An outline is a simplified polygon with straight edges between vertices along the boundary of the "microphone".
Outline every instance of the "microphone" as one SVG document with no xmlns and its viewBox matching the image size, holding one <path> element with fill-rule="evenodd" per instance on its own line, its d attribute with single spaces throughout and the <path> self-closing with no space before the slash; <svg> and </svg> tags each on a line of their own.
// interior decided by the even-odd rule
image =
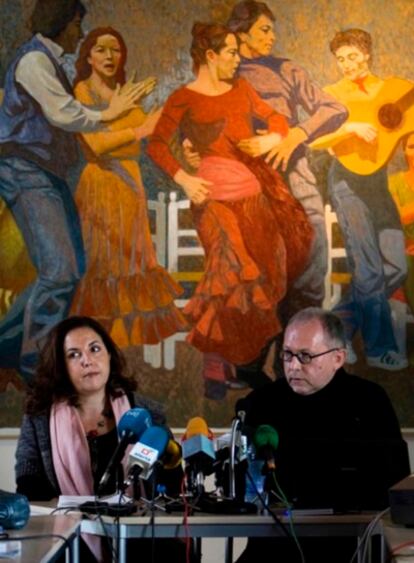
<svg viewBox="0 0 414 563">
<path fill-rule="evenodd" d="M 183 455 L 190 477 L 190 488 L 194 488 L 201 494 L 204 490 L 204 476 L 213 473 L 214 468 L 215 454 L 213 442 L 213 436 L 207 425 L 206 421 L 200 417 L 195 417 L 190 419 L 187 425 L 186 431 L 182 439 L 182 449 Z"/>
<path fill-rule="evenodd" d="M 266 461 L 268 470 L 273 471 L 277 468 L 276 467 L 274 456 L 274 451 L 278 448 L 279 440 L 279 436 L 276 430 L 270 425 L 260 425 L 256 430 L 253 437 L 253 443 L 256 449 L 257 457 Z"/>
<path fill-rule="evenodd" d="M 124 413 L 119 422 L 118 427 L 118 434 L 120 439 L 116 448 L 99 483 L 98 492 L 100 493 L 107 484 L 112 474 L 121 462 L 127 448 L 129 444 L 136 442 L 144 431 L 152 425 L 152 420 L 149 411 L 146 409 L 135 407 Z"/>
<path fill-rule="evenodd" d="M 168 442 L 163 458 L 163 465 L 164 469 L 171 470 L 177 468 L 181 464 L 182 460 L 182 449 L 179 443 L 172 439 L 171 438 Z"/>
<path fill-rule="evenodd" d="M 147 480 L 151 475 L 155 466 L 166 450 L 169 443 L 169 434 L 167 430 L 160 426 L 153 426 L 146 429 L 141 436 L 138 442 L 132 448 L 129 455 L 129 463 L 128 480 L 133 480 L 137 477 Z"/>
</svg>

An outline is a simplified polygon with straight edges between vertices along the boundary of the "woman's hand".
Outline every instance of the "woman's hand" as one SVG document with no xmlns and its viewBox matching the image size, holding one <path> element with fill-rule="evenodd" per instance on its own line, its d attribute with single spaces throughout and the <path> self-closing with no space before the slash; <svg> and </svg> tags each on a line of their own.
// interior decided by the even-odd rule
<svg viewBox="0 0 414 563">
<path fill-rule="evenodd" d="M 127 92 L 133 88 L 138 87 L 138 93 L 135 101 L 137 101 L 146 95 L 151 93 L 155 87 L 157 80 L 155 77 L 149 77 L 139 82 L 135 83 L 135 73 L 121 88 L 121 93 Z"/>
<path fill-rule="evenodd" d="M 138 141 L 152 134 L 158 121 L 161 114 L 163 108 L 162 107 L 155 110 L 151 110 L 147 115 L 145 120 L 143 124 L 139 126 L 134 128 L 134 131 L 137 142 Z"/>
<path fill-rule="evenodd" d="M 138 102 L 141 97 L 151 92 L 155 85 L 155 78 L 150 77 L 136 84 L 128 82 L 121 87 L 118 83 L 110 102 L 108 108 L 101 113 L 101 121 L 110 121 L 115 119 L 131 109 L 138 107 Z"/>
<path fill-rule="evenodd" d="M 212 182 L 196 176 L 193 176 L 187 173 L 183 169 L 179 169 L 174 177 L 174 181 L 181 186 L 184 191 L 189 199 L 195 204 L 201 204 L 205 202 L 208 198 L 210 192 L 209 191 L 208 186 L 212 185 Z"/>
</svg>

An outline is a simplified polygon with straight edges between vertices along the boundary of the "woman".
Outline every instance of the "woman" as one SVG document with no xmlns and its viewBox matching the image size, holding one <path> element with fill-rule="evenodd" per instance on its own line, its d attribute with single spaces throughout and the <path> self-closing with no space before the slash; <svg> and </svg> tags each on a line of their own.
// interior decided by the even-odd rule
<svg viewBox="0 0 414 563">
<path fill-rule="evenodd" d="M 97 492 L 99 482 L 118 443 L 117 424 L 122 415 L 133 407 L 138 406 L 149 410 L 154 424 L 164 424 L 165 419 L 158 405 L 134 393 L 137 382 L 124 374 L 125 362 L 119 350 L 100 323 L 89 317 L 69 317 L 54 327 L 48 336 L 42 351 L 36 375 L 29 392 L 16 453 L 16 475 L 17 491 L 27 496 L 30 501 L 46 501 L 62 495 L 92 495 Z M 162 478 L 171 492 L 178 492 L 183 470 L 179 468 L 163 473 Z M 114 474 L 102 493 L 114 493 L 117 487 Z M 95 543 L 88 540 L 88 544 L 99 559 L 100 549 Z"/>
<path fill-rule="evenodd" d="M 107 131 L 82 135 L 80 140 L 87 162 L 80 179 L 75 198 L 81 221 L 87 260 L 87 272 L 79 285 L 72 308 L 72 313 L 90 315 L 100 320 L 119 346 L 154 344 L 186 327 L 185 320 L 174 305 L 174 299 L 181 293 L 181 289 L 157 262 L 149 227 L 145 193 L 137 161 L 140 139 L 151 133 L 159 113 L 145 115 L 141 109 L 136 109 L 112 122 Z M 96 108 L 106 108 L 119 85 L 125 83 L 126 46 L 120 34 L 109 26 L 91 31 L 82 43 L 76 64 L 75 95 L 85 105 Z M 150 93 L 156 81 L 150 78 L 142 82 L 142 95 Z"/>
<path fill-rule="evenodd" d="M 253 136 L 252 118 L 256 117 L 267 123 L 271 135 L 263 136 L 262 142 L 276 142 L 288 132 L 287 121 L 262 100 L 244 79 L 233 79 L 240 60 L 236 36 L 222 25 L 196 23 L 193 28 L 192 56 L 196 77 L 194 81 L 174 92 L 167 101 L 149 144 L 148 153 L 180 186 L 191 201 L 194 221 L 205 251 L 205 273 L 185 311 L 193 325 L 187 340 L 205 354 L 204 375 L 207 379 L 224 382 L 228 370 L 226 364 L 246 364 L 258 357 L 261 351 L 282 329 L 275 309 L 288 288 L 306 266 L 312 238 L 312 229 L 301 206 L 292 197 L 278 174 L 261 160 L 250 157 L 239 148 L 240 141 Z M 184 171 L 169 149 L 169 141 L 178 128 L 202 159 L 196 176 Z"/>
<path fill-rule="evenodd" d="M 405 236 L 406 252 L 408 271 L 407 277 L 404 284 L 404 290 L 406 298 L 412 312 L 414 313 L 414 134 L 411 134 L 403 140 L 403 149 L 409 169 L 390 176 L 389 181 L 389 189 L 398 209 Z"/>
</svg>

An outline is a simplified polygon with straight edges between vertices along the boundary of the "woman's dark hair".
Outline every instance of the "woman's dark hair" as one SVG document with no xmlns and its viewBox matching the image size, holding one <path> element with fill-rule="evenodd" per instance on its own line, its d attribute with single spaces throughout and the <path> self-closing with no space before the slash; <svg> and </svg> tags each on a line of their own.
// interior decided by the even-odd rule
<svg viewBox="0 0 414 563">
<path fill-rule="evenodd" d="M 221 24 L 208 24 L 197 22 L 193 24 L 192 33 L 193 37 L 190 52 L 193 62 L 193 71 L 197 72 L 200 66 L 206 63 L 206 52 L 212 49 L 215 53 L 219 53 L 226 43 L 226 39 L 229 34 L 232 35 L 233 33 L 229 28 Z"/>
<path fill-rule="evenodd" d="M 86 13 L 86 9 L 80 0 L 37 0 L 35 7 L 30 20 L 30 29 L 33 34 L 40 33 L 46 37 L 53 39 L 61 33 L 74 18 L 78 14 L 82 19 Z"/>
<path fill-rule="evenodd" d="M 38 414 L 47 412 L 54 401 L 68 399 L 71 404 L 76 405 L 78 400 L 76 392 L 70 380 L 66 366 L 64 350 L 64 341 L 68 333 L 76 329 L 86 327 L 91 329 L 100 336 L 110 356 L 110 373 L 106 388 L 107 393 L 112 397 L 118 396 L 125 392 L 133 392 L 137 386 L 136 381 L 131 377 L 124 375 L 126 366 L 124 357 L 117 346 L 101 324 L 93 318 L 82 316 L 73 316 L 63 320 L 50 331 L 42 348 L 39 361 L 34 379 L 29 388 L 26 409 L 27 414 Z"/>
<path fill-rule="evenodd" d="M 235 33 L 242 32 L 247 33 L 259 18 L 262 15 L 268 17 L 271 21 L 275 21 L 275 16 L 268 6 L 263 2 L 257 2 L 253 0 L 246 0 L 236 4 L 233 8 L 227 23 L 228 28 Z"/>
<path fill-rule="evenodd" d="M 116 38 L 120 44 L 121 56 L 117 72 L 114 78 L 117 84 L 124 84 L 126 79 L 125 74 L 125 67 L 127 56 L 127 48 L 124 40 L 120 33 L 108 25 L 107 27 L 98 27 L 88 33 L 80 45 L 78 58 L 75 64 L 76 74 L 74 81 L 74 86 L 79 82 L 86 79 L 91 75 L 92 69 L 90 64 L 87 59 L 89 58 L 92 49 L 96 44 L 100 36 L 110 35 Z"/>
<path fill-rule="evenodd" d="M 329 344 L 342 348 L 346 348 L 346 340 L 344 327 L 340 318 L 330 311 L 327 311 L 321 308 L 315 307 L 309 307 L 299 311 L 289 319 L 288 323 L 286 328 L 294 324 L 306 323 L 315 320 L 319 321 L 322 326 L 325 337 Z"/>
</svg>

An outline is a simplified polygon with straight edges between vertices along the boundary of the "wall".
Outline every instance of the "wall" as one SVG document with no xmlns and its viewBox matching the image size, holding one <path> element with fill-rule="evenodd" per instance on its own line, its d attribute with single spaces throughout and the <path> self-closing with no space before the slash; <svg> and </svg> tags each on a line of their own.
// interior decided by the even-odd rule
<svg viewBox="0 0 414 563">
<path fill-rule="evenodd" d="M 414 66 L 412 54 L 412 30 L 406 23 L 413 20 L 414 6 L 412 0 L 296 0 L 288 2 L 267 1 L 276 16 L 277 43 L 273 53 L 295 60 L 307 70 L 312 78 L 322 85 L 333 82 L 339 77 L 333 57 L 329 51 L 328 42 L 336 31 L 350 27 L 362 27 L 372 34 L 374 48 L 373 71 L 384 77 L 393 74 L 414 80 Z M 151 104 L 162 104 L 172 91 L 192 78 L 189 50 L 193 21 L 225 21 L 235 0 L 125 0 L 119 3 L 102 0 L 83 0 L 88 11 L 84 24 L 85 32 L 99 26 L 111 24 L 121 32 L 128 46 L 127 70 L 130 75 L 136 69 L 138 80 L 153 74 L 159 79 L 156 91 L 147 101 Z M 213 425 L 227 425 L 234 411 L 234 402 L 247 391 L 229 391 L 225 399 L 215 401 L 204 397 L 201 353 L 180 340 L 175 344 L 176 364 L 174 369 L 152 367 L 143 356 L 142 347 L 131 347 L 127 350 L 128 362 L 139 383 L 142 392 L 166 405 L 169 422 L 176 426 L 183 426 L 192 416 L 201 415 Z M 414 427 L 414 381 L 412 367 L 397 374 L 368 368 L 364 360 L 362 343 L 357 338 L 356 345 L 360 360 L 351 370 L 372 379 L 384 386 L 389 394 L 403 426 Z M 29 35 L 27 24 L 35 0 L 0 0 L 0 88 L 3 84 L 5 70 L 19 46 Z M 24 394 L 24 383 L 15 370 L 0 368 L 0 427 L 19 426 Z M 7 257 L 10 239 L 0 223 L 0 289 L 21 291 L 25 273 L 19 270 L 24 261 L 12 250 Z M 147 198 L 154 199 L 160 190 L 167 192 L 176 186 L 156 172 L 144 159 L 142 165 Z M 316 158 L 314 163 L 322 194 L 326 196 L 326 163 Z M 399 151 L 389 167 L 392 173 L 404 165 Z M 414 327 L 411 323 L 407 340 L 412 348 L 414 341 Z M 12 271 L 12 287 L 8 287 L 2 277 Z M 0 293 L 0 317 L 2 313 L 4 293 Z M 3 211 L 0 203 L 0 218 Z"/>
</svg>

